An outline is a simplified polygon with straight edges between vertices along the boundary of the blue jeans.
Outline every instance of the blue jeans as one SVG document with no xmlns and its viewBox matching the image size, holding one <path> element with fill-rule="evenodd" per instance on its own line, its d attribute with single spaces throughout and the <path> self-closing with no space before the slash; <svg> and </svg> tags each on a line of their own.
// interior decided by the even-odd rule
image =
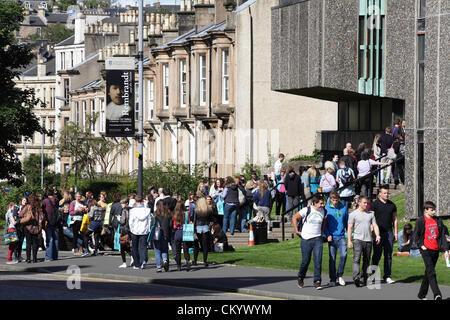
<svg viewBox="0 0 450 320">
<path fill-rule="evenodd" d="M 68 237 L 68 238 L 73 239 L 73 232 L 71 228 L 65 228 L 67 229 L 63 229 L 63 234 Z M 77 245 L 78 248 L 82 247 L 83 243 L 83 242 L 79 237 L 77 240 L 78 247 Z"/>
<path fill-rule="evenodd" d="M 147 250 L 147 242 L 148 234 L 142 235 L 137 235 L 131 234 L 131 242 L 132 246 L 131 251 L 133 258 L 134 265 L 135 267 L 139 267 L 146 262 Z"/>
<path fill-rule="evenodd" d="M 166 260 L 168 260 L 168 243 L 169 241 L 166 236 L 162 236 L 161 235 L 160 240 L 154 240 L 153 242 L 155 254 L 156 264 L 157 268 L 161 268 L 162 266 L 162 262 Z"/>
<path fill-rule="evenodd" d="M 234 205 L 224 204 L 224 208 L 223 227 L 223 231 L 225 232 L 227 231 L 228 223 L 229 218 L 230 220 L 230 226 L 229 231 L 230 229 L 230 234 L 234 234 L 235 225 L 237 212 L 237 205 Z"/>
<path fill-rule="evenodd" d="M 332 242 L 328 242 L 329 250 L 329 272 L 330 282 L 336 282 L 336 279 L 343 276 L 347 255 L 347 243 L 345 238 L 333 238 Z M 337 274 L 336 271 L 336 259 L 338 249 L 339 251 L 340 259 Z"/>
<path fill-rule="evenodd" d="M 376 244 L 375 240 L 373 243 L 373 248 L 372 265 L 378 266 L 380 259 L 381 259 L 382 251 L 384 251 L 384 279 L 385 279 L 391 276 L 392 258 L 393 248 L 393 244 L 394 236 L 392 231 L 385 233 L 380 233 L 380 244 Z"/>
<path fill-rule="evenodd" d="M 323 244 L 321 236 L 313 238 L 307 240 L 303 239 L 301 241 L 301 246 L 302 260 L 299 271 L 298 276 L 299 278 L 304 279 L 306 275 L 311 259 L 311 255 L 313 255 L 314 261 L 314 282 L 321 282 L 322 260 Z"/>
<path fill-rule="evenodd" d="M 58 258 L 58 247 L 59 243 L 58 228 L 56 227 L 51 226 L 47 226 L 46 235 L 46 252 L 45 259 L 48 260 L 57 260 Z"/>
</svg>

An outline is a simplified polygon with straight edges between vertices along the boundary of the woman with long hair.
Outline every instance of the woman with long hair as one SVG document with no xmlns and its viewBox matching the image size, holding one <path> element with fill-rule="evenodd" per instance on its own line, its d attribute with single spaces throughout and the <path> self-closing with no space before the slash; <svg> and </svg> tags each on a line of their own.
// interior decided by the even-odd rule
<svg viewBox="0 0 450 320">
<path fill-rule="evenodd" d="M 269 189 L 268 191 L 268 186 L 264 181 L 260 181 L 259 183 L 258 181 L 258 191 L 254 192 L 253 196 L 253 200 L 255 204 L 256 204 L 258 209 L 257 212 L 257 218 L 262 218 L 263 216 L 268 223 L 270 220 L 270 203 L 271 195 Z"/>
<path fill-rule="evenodd" d="M 225 186 L 224 179 L 222 178 L 217 178 L 215 181 L 214 185 L 211 188 L 209 194 L 213 199 L 216 203 L 220 199 L 218 198 L 224 190 L 224 184 Z"/>
<path fill-rule="evenodd" d="M 21 218 L 25 217 L 28 210 L 31 210 L 31 219 L 25 225 L 26 249 L 27 263 L 31 263 L 31 250 L 33 254 L 33 263 L 37 263 L 37 254 L 38 248 L 42 234 L 42 226 L 44 219 L 44 217 L 42 209 L 41 204 L 36 194 L 31 194 L 28 199 L 28 203 L 22 210 L 20 214 Z"/>
<path fill-rule="evenodd" d="M 174 211 L 173 223 L 174 237 L 174 242 L 176 254 L 175 257 L 176 262 L 178 271 L 181 271 L 181 249 L 183 246 L 183 251 L 186 262 L 186 271 L 190 271 L 191 267 L 189 249 L 188 243 L 183 240 L 183 227 L 186 222 L 186 215 L 189 221 L 191 220 L 189 212 L 185 210 L 184 202 L 178 201 Z"/>
<path fill-rule="evenodd" d="M 399 244 L 398 248 L 398 252 L 409 252 L 411 249 L 414 240 L 413 237 L 413 228 L 411 224 L 407 223 L 404 227 L 402 231 L 399 232 L 398 236 Z"/>
<path fill-rule="evenodd" d="M 328 200 L 328 198 L 330 193 L 335 190 L 336 186 L 335 172 L 333 166 L 329 166 L 326 170 L 326 172 L 321 178 L 320 184 L 320 188 L 322 188 L 322 191 L 325 195 Z"/>
<path fill-rule="evenodd" d="M 372 160 L 367 152 L 363 152 L 361 155 L 361 159 L 358 163 L 358 178 L 367 177 L 362 179 L 360 183 L 361 187 L 360 188 L 360 195 L 363 196 L 370 197 L 372 189 L 373 175 L 371 171 L 372 166 L 377 165 L 383 165 L 383 163 Z"/>
<path fill-rule="evenodd" d="M 16 228 L 17 222 L 16 217 L 15 219 L 14 212 L 16 207 L 15 203 L 11 202 L 9 202 L 7 207 L 8 209 L 6 213 L 5 220 L 5 230 L 6 230 L 5 234 L 8 233 L 17 232 Z M 13 260 L 13 254 L 17 248 L 18 242 L 13 242 L 9 244 L 7 255 L 7 264 L 14 264 L 18 263 L 18 260 L 16 259 Z"/>
<path fill-rule="evenodd" d="M 378 140 L 379 140 L 382 135 L 380 134 L 376 134 L 372 145 L 372 150 L 373 156 L 375 161 L 381 161 L 381 149 L 379 145 L 377 145 Z M 380 181 L 380 171 L 378 171 L 376 175 L 377 183 L 378 185 Z"/>
<path fill-rule="evenodd" d="M 212 218 L 213 219 L 215 223 L 218 223 L 221 227 L 223 223 L 223 216 L 219 215 L 218 212 L 217 207 L 212 197 L 208 195 L 206 198 L 207 205 L 211 208 L 211 212 Z"/>
<path fill-rule="evenodd" d="M 123 264 L 118 267 L 121 268 L 127 268 L 126 259 L 126 253 L 128 253 L 131 257 L 130 267 L 133 266 L 133 257 L 131 253 L 131 234 L 129 224 L 129 219 L 128 202 L 128 198 L 124 197 L 126 198 L 121 199 L 120 202 L 121 208 L 122 210 L 120 215 L 118 215 L 118 219 L 120 226 L 120 251 Z"/>
<path fill-rule="evenodd" d="M 319 170 L 313 165 L 308 170 L 309 175 L 310 191 L 312 195 L 318 192 L 318 189 L 320 185 L 320 180 L 321 178 Z"/>
<path fill-rule="evenodd" d="M 88 241 L 92 234 L 94 235 L 94 247 L 95 249 L 92 255 L 95 256 L 98 254 L 99 243 L 99 239 L 102 229 L 105 212 L 99 202 L 93 199 L 89 202 L 88 211 L 88 216 L 91 220 L 88 228 L 84 235 L 84 247 L 88 249 Z M 83 257 L 87 256 L 90 252 L 86 252 L 82 254 L 82 258 Z"/>
<path fill-rule="evenodd" d="M 155 254 L 157 272 L 162 272 L 162 266 L 167 273 L 169 270 L 168 245 L 171 238 L 171 233 L 170 231 L 172 223 L 172 216 L 169 208 L 165 205 L 164 201 L 158 201 L 156 206 L 155 217 L 155 231 L 159 230 L 159 239 L 153 239 L 153 243 Z"/>
<path fill-rule="evenodd" d="M 361 160 L 361 155 L 366 149 L 367 148 L 365 143 L 363 142 L 361 143 L 360 143 L 356 151 L 356 156 L 358 161 Z"/>
<path fill-rule="evenodd" d="M 59 208 L 63 208 L 66 203 L 69 203 L 69 205 L 72 201 L 73 200 L 72 197 L 69 192 L 65 191 L 63 193 L 63 197 L 59 202 Z"/>
<path fill-rule="evenodd" d="M 194 216 L 194 226 L 197 236 L 202 248 L 204 265 L 206 267 L 208 267 L 207 259 L 210 241 L 210 230 L 209 226 L 212 221 L 213 223 L 212 212 L 211 206 L 209 207 L 205 198 L 201 198 L 197 200 Z M 197 261 L 198 251 L 194 253 L 194 261 Z"/>
</svg>

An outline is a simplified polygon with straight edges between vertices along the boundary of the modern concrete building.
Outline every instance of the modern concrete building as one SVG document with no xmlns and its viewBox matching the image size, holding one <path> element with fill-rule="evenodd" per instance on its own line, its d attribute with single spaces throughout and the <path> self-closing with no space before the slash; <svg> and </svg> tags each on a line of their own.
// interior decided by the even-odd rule
<svg viewBox="0 0 450 320">
<path fill-rule="evenodd" d="M 450 51 L 448 37 L 450 25 L 450 1 L 430 0 L 404 0 L 400 1 L 378 0 L 281 0 L 279 6 L 272 7 L 272 89 L 281 92 L 318 98 L 338 102 L 338 131 L 320 133 L 318 138 L 323 150 L 342 150 L 347 139 L 357 145 L 361 141 L 372 143 L 374 134 L 391 125 L 394 118 L 405 118 L 407 126 L 406 133 L 406 173 L 405 212 L 407 217 L 414 218 L 422 214 L 423 200 L 432 200 L 438 205 L 438 215 L 449 216 L 450 170 L 444 159 L 449 152 L 450 94 L 448 89 L 450 64 L 448 58 Z"/>
</svg>

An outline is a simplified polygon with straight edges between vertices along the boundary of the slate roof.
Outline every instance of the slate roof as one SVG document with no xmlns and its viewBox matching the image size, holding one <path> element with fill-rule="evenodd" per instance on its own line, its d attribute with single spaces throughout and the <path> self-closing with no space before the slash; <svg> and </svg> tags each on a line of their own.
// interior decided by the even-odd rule
<svg viewBox="0 0 450 320">
<path fill-rule="evenodd" d="M 51 76 L 55 75 L 55 71 L 56 69 L 55 65 L 56 60 L 53 56 L 49 58 L 45 64 L 46 66 L 46 76 Z M 21 77 L 36 77 L 37 75 L 37 61 L 38 60 L 34 59 L 33 66 L 30 68 L 24 71 L 21 75 Z"/>
<path fill-rule="evenodd" d="M 55 47 L 59 46 L 63 46 L 72 45 L 74 44 L 74 40 L 75 36 L 73 35 L 56 44 Z"/>
<path fill-rule="evenodd" d="M 71 90 L 71 92 L 81 92 L 85 90 L 94 89 L 100 89 L 102 86 L 102 81 L 101 79 L 97 79 L 97 80 L 92 81 L 86 84 L 79 88 Z"/>
</svg>

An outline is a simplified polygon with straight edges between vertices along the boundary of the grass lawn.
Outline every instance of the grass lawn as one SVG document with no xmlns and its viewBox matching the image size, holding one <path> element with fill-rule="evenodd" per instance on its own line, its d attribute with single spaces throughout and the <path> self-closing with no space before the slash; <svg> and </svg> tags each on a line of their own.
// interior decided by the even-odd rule
<svg viewBox="0 0 450 320">
<path fill-rule="evenodd" d="M 300 239 L 298 238 L 279 243 L 272 243 L 250 247 L 244 247 L 236 248 L 236 252 L 210 253 L 208 259 L 211 262 L 231 264 L 242 266 L 259 267 L 288 270 L 293 270 L 293 276 L 296 276 L 301 262 Z M 425 269 L 422 258 L 398 257 L 394 256 L 392 264 L 392 278 L 397 281 L 409 283 L 414 282 L 421 282 Z M 450 271 L 446 267 L 443 256 L 438 262 L 436 268 L 438 283 L 444 285 L 450 285 Z M 392 199 L 396 204 L 398 209 L 399 221 L 404 217 L 404 196 L 398 196 Z M 328 275 L 328 260 L 329 254 L 328 247 L 325 243 L 323 250 L 322 271 L 323 275 Z M 347 251 L 348 252 L 344 275 L 351 276 L 352 261 L 353 257 L 353 249 Z M 399 222 L 399 229 L 400 231 L 407 222 Z M 308 272 L 313 273 L 313 264 L 312 260 Z M 394 252 L 397 251 L 398 244 L 394 243 Z M 202 255 L 200 252 L 198 260 L 202 262 Z M 383 268 L 383 257 L 379 265 Z M 381 271 L 381 276 L 383 276 L 383 270 Z M 153 256 L 152 250 L 150 255 Z"/>
</svg>

